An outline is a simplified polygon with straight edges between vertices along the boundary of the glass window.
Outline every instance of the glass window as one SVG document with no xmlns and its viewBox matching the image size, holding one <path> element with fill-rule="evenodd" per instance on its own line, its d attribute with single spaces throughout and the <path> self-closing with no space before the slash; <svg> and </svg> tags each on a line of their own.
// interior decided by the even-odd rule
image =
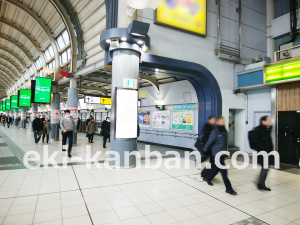
<svg viewBox="0 0 300 225">
<path fill-rule="evenodd" d="M 54 52 L 52 46 L 49 46 L 48 48 L 50 56 L 52 57 L 50 58 L 54 57 Z"/>
<path fill-rule="evenodd" d="M 54 69 L 55 67 L 55 61 L 53 60 L 47 64 L 47 68 Z"/>
<path fill-rule="evenodd" d="M 63 36 L 60 36 L 57 38 L 57 43 L 60 51 L 62 49 L 66 46 L 65 45 L 64 41 L 62 37 Z"/>
<path fill-rule="evenodd" d="M 60 54 L 60 63 L 61 65 L 67 63 L 69 60 L 70 62 L 71 56 L 71 51 L 69 47 L 68 49 L 67 49 Z"/>
<path fill-rule="evenodd" d="M 66 45 L 68 45 L 70 42 L 69 36 L 67 30 L 65 30 L 62 34 L 62 36 Z"/>
<path fill-rule="evenodd" d="M 44 52 L 47 63 L 48 62 L 54 57 L 54 54 L 52 46 L 50 45 Z"/>
<path fill-rule="evenodd" d="M 37 69 L 41 68 L 42 67 L 42 63 L 40 57 L 38 57 L 35 62 L 36 64 Z"/>
</svg>

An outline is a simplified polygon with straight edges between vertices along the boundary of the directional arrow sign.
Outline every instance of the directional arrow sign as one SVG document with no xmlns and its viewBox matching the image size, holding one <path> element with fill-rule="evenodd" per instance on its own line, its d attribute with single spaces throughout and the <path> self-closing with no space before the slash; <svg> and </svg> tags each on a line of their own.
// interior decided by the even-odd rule
<svg viewBox="0 0 300 225">
<path fill-rule="evenodd" d="M 107 98 L 101 97 L 101 104 L 104 105 L 111 105 L 111 98 Z"/>
</svg>

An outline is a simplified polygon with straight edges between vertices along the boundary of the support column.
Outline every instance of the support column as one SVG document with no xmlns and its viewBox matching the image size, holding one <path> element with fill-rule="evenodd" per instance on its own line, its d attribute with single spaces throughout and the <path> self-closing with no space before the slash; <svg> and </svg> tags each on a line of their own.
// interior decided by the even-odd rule
<svg viewBox="0 0 300 225">
<path fill-rule="evenodd" d="M 31 123 L 29 124 L 32 124 L 32 121 L 37 117 L 38 113 L 38 104 L 37 103 L 33 103 L 31 109 Z M 31 127 L 31 131 L 33 132 L 32 125 Z"/>
<path fill-rule="evenodd" d="M 58 141 L 59 139 L 59 131 L 60 113 L 60 94 L 58 93 L 54 93 L 52 94 L 51 105 L 51 122 L 50 120 L 51 126 L 51 134 L 50 136 L 51 140 Z"/>
<path fill-rule="evenodd" d="M 20 123 L 21 125 L 21 129 L 25 129 L 26 127 L 26 110 L 27 112 L 26 107 L 21 107 L 21 118 Z"/>
<path fill-rule="evenodd" d="M 271 62 L 274 62 L 275 43 L 275 41 L 271 36 L 271 22 L 275 17 L 275 5 L 274 0 L 267 0 L 266 3 L 267 8 L 266 6 L 267 11 L 266 15 L 267 19 L 267 56 L 271 58 Z"/>
<path fill-rule="evenodd" d="M 137 144 L 136 140 L 117 140 L 113 139 L 113 135 L 116 120 L 115 115 L 115 106 L 116 102 L 115 93 L 115 88 L 119 87 L 123 87 L 123 78 L 135 79 L 139 80 L 139 59 L 140 53 L 134 49 L 139 49 L 139 47 L 133 45 L 133 49 L 118 49 L 113 51 L 112 56 L 112 89 L 111 96 L 112 94 L 111 123 L 111 137 L 110 150 L 113 151 L 118 152 L 120 156 L 120 165 L 114 165 L 122 168 L 127 167 L 132 168 L 136 166 L 136 159 L 133 155 L 129 159 L 129 165 L 124 164 L 126 163 L 125 155 L 126 153 L 129 154 L 132 152 L 137 150 Z M 115 163 L 114 161 L 111 162 Z"/>
<path fill-rule="evenodd" d="M 19 109 L 14 109 L 14 126 L 18 126 L 18 121 L 19 113 Z"/>
<path fill-rule="evenodd" d="M 78 96 L 77 81 L 75 78 L 71 78 L 70 81 L 70 87 L 68 90 L 67 108 L 70 110 L 70 114 L 74 119 L 76 127 L 73 129 L 73 145 L 77 145 L 77 133 L 75 133 L 75 130 L 77 126 L 78 116 Z"/>
</svg>

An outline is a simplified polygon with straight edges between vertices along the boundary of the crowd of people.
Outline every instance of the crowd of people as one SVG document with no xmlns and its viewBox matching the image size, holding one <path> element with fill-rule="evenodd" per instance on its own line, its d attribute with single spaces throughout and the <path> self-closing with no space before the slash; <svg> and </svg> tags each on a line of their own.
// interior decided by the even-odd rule
<svg viewBox="0 0 300 225">
<path fill-rule="evenodd" d="M 237 192 L 233 189 L 230 181 L 228 177 L 228 173 L 227 169 L 219 168 L 216 164 L 216 156 L 219 152 L 227 150 L 227 146 L 228 133 L 225 127 L 225 121 L 224 117 L 216 117 L 212 116 L 208 118 L 208 122 L 204 126 L 202 130 L 202 138 L 198 139 L 195 145 L 196 147 L 204 157 L 202 161 L 206 161 L 209 157 L 211 166 L 210 168 L 206 168 L 202 170 L 201 175 L 203 179 L 208 185 L 213 186 L 212 180 L 220 171 L 227 193 L 233 195 L 237 195 Z M 254 150 L 258 152 L 263 152 L 270 153 L 273 149 L 273 144 L 271 136 L 271 119 L 267 116 L 263 116 L 260 120 L 260 125 L 256 127 L 251 131 L 249 133 L 249 139 L 250 147 Z M 268 161 L 268 165 L 264 164 L 263 156 L 259 154 L 257 162 L 262 166 L 257 185 L 258 189 L 266 191 L 271 191 L 271 188 L 266 187 L 265 183 L 270 166 L 274 163 L 269 155 Z M 225 167 L 225 160 L 227 155 L 224 154 L 218 159 L 221 165 Z"/>
<path fill-rule="evenodd" d="M 60 126 L 62 138 L 62 148 L 63 156 L 67 156 L 71 158 L 72 157 L 71 153 L 72 151 L 72 144 L 68 144 L 68 149 L 66 149 L 67 140 L 69 143 L 73 143 L 73 131 L 77 132 L 80 127 L 81 121 L 78 117 L 77 126 L 74 119 L 70 114 L 70 110 L 65 110 L 65 114 L 60 120 L 59 126 Z M 49 137 L 52 130 L 49 118 L 46 118 L 43 114 L 42 118 L 38 115 L 32 122 L 32 128 L 33 130 L 35 143 L 38 144 L 41 139 L 44 144 L 45 142 L 45 136 L 46 138 L 46 144 L 50 143 L 49 142 Z M 86 122 L 86 135 L 89 143 L 93 143 L 94 136 L 97 130 L 96 125 L 95 119 L 91 115 Z M 101 128 L 101 133 L 103 137 L 103 148 L 107 148 L 106 147 L 107 140 L 110 140 L 110 119 L 108 116 L 105 121 L 103 121 Z"/>
<path fill-rule="evenodd" d="M 6 124 L 8 129 L 10 126 L 13 122 L 13 118 L 11 116 L 7 115 L 1 115 L 0 118 L 1 123 L 4 128 Z"/>
</svg>

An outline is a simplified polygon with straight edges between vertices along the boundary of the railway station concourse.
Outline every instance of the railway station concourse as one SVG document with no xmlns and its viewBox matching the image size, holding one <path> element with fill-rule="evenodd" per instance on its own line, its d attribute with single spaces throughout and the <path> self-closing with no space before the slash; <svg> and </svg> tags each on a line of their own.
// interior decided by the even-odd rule
<svg viewBox="0 0 300 225">
<path fill-rule="evenodd" d="M 239 225 L 300 225 L 300 69 L 299 0 L 0 0 L 0 224 L 5 225 Z"/>
</svg>

